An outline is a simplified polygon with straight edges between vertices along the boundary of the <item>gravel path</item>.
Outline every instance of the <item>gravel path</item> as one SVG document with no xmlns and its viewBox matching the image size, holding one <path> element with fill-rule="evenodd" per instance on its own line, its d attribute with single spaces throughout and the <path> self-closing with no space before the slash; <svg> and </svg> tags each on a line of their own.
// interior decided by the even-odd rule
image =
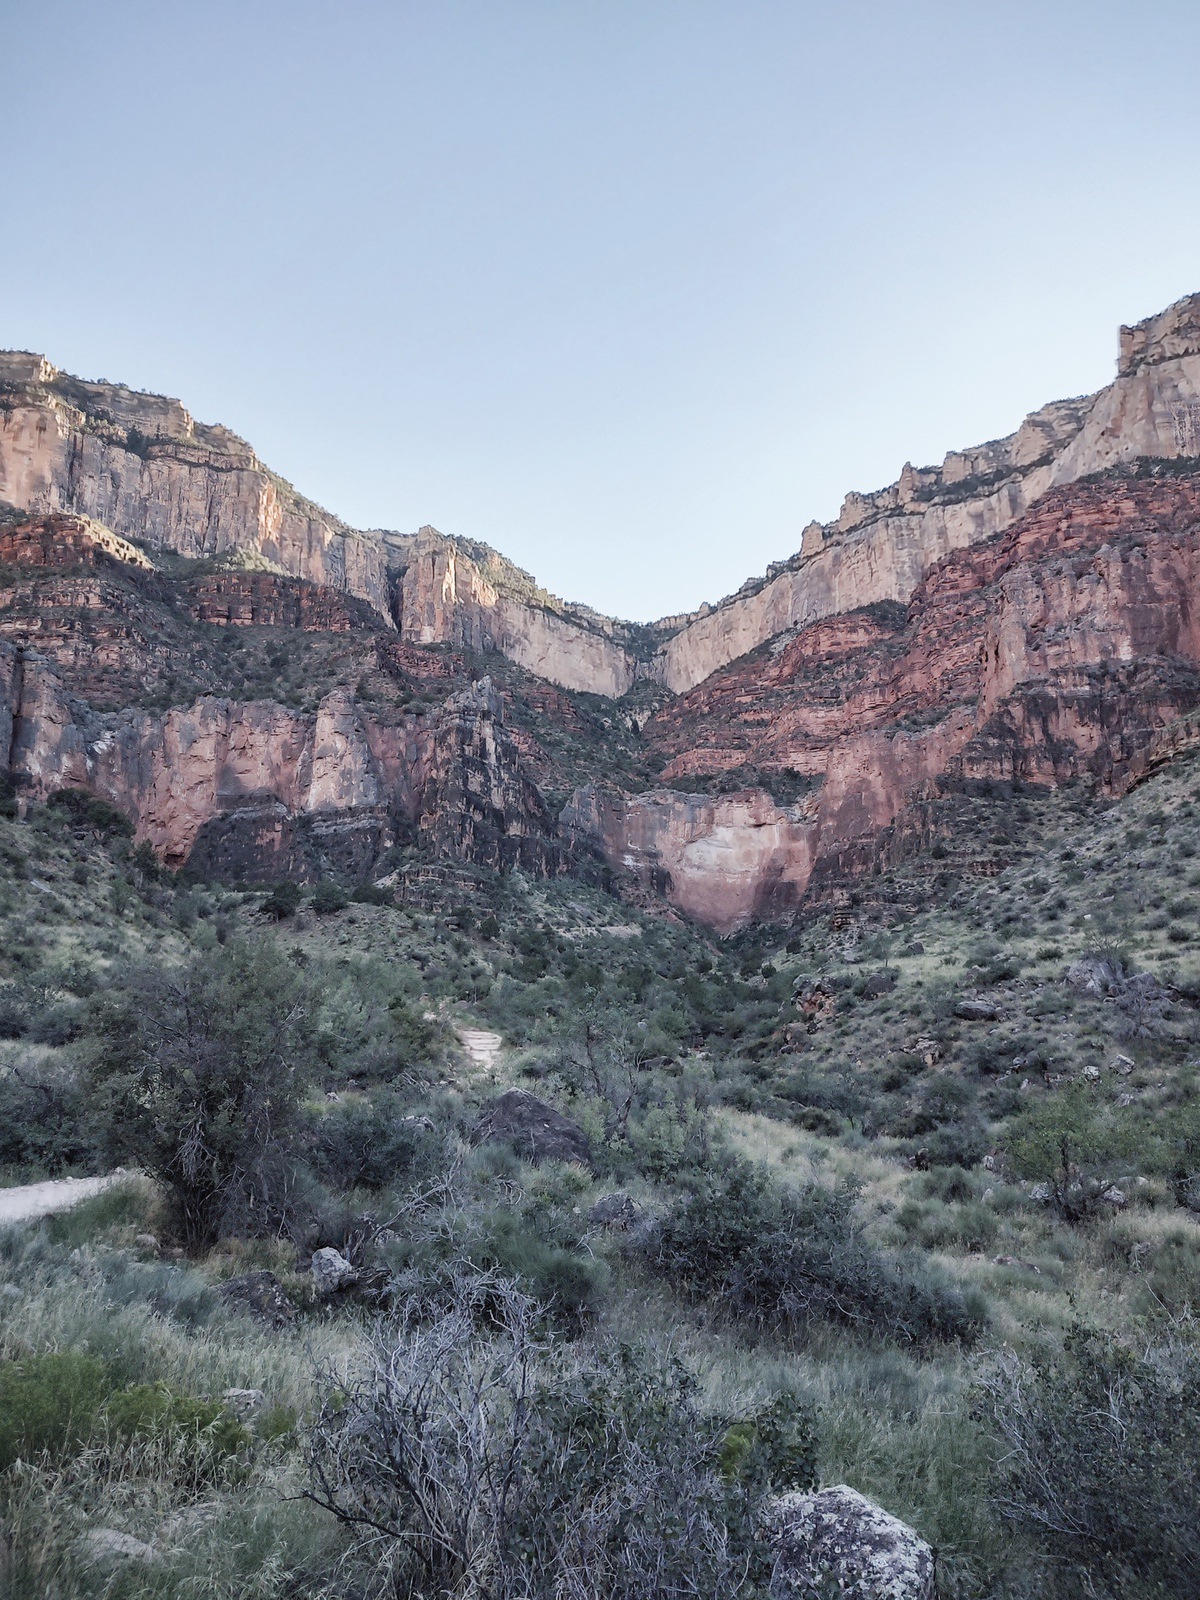
<svg viewBox="0 0 1200 1600">
<path fill-rule="evenodd" d="M 28 1185 L 0 1189 L 0 1226 L 39 1218 L 54 1212 L 67 1209 L 83 1199 L 96 1195 L 125 1175 L 115 1173 L 108 1176 L 47 1181 Z"/>
</svg>

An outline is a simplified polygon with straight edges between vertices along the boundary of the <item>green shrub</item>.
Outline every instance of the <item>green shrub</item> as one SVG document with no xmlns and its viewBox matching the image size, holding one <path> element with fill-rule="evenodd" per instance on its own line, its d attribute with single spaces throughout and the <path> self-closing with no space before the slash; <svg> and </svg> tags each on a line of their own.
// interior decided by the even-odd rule
<svg viewBox="0 0 1200 1600">
<path fill-rule="evenodd" d="M 525 1292 L 567 1326 L 577 1329 L 598 1306 L 607 1287 L 608 1273 L 603 1263 L 547 1241 L 521 1218 L 512 1212 L 501 1212 L 489 1220 L 483 1243 L 473 1253 L 477 1267 L 497 1269 L 521 1285 Z"/>
<path fill-rule="evenodd" d="M 330 880 L 321 880 L 312 896 L 312 910 L 319 915 L 335 914 L 346 908 L 349 903 L 349 897 L 339 885 Z"/>
<path fill-rule="evenodd" d="M 265 915 L 278 921 L 284 920 L 290 917 L 298 910 L 301 899 L 301 890 L 299 885 L 289 880 L 282 880 L 273 887 L 261 902 L 259 909 Z"/>
<path fill-rule="evenodd" d="M 104 1363 L 97 1357 L 79 1352 L 67 1351 L 0 1362 L 0 1471 L 8 1468 L 17 1458 L 32 1460 L 43 1454 L 60 1460 L 79 1450 L 94 1433 L 101 1408 L 111 1389 Z"/>
<path fill-rule="evenodd" d="M 174 1447 L 176 1464 L 189 1478 L 208 1479 L 226 1470 L 250 1447 L 250 1433 L 222 1403 L 185 1396 L 164 1383 L 131 1386 L 112 1395 L 105 1406 L 103 1419 L 109 1433 L 118 1437 L 153 1439 Z"/>
<path fill-rule="evenodd" d="M 52 793 L 48 803 L 51 808 L 64 814 L 73 825 L 90 829 L 108 839 L 133 836 L 134 828 L 132 822 L 109 803 L 78 788 L 63 788 Z"/>
<path fill-rule="evenodd" d="M 343 1191 L 357 1187 L 381 1188 L 429 1168 L 435 1160 L 441 1144 L 415 1117 L 406 1121 L 400 1102 L 383 1092 L 372 1099 L 347 1099 L 328 1109 L 305 1115 L 301 1142 L 306 1159 L 322 1182 Z"/>
<path fill-rule="evenodd" d="M 701 1297 L 763 1327 L 797 1327 L 812 1319 L 827 1319 L 911 1343 L 975 1337 L 983 1318 L 957 1288 L 920 1263 L 879 1251 L 866 1241 L 851 1189 L 830 1191 L 815 1185 L 794 1191 L 774 1187 L 763 1173 L 738 1162 L 722 1173 L 710 1176 L 676 1201 L 642 1248 L 652 1267 Z"/>
</svg>

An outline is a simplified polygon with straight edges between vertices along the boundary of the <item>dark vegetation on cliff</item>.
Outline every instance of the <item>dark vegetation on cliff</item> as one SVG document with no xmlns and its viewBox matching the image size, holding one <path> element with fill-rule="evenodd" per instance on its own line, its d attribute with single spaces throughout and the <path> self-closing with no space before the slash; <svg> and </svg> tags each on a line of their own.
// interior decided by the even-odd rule
<svg viewBox="0 0 1200 1600">
<path fill-rule="evenodd" d="M 12 1595 L 355 1595 L 459 1592 L 540 1595 L 583 1580 L 590 1595 L 753 1593 L 769 1576 L 752 1509 L 771 1488 L 847 1480 L 907 1520 L 937 1547 L 943 1596 L 1195 1593 L 1195 1308 L 1200 1295 L 1200 764 L 1186 756 L 1115 804 L 1085 790 L 971 786 L 932 801 L 922 849 L 786 928 L 758 928 L 723 942 L 573 881 L 430 870 L 407 901 L 350 883 L 249 889 L 172 877 L 102 802 L 67 793 L 18 817 L 11 790 L 0 802 L 0 1157 L 8 1183 L 127 1167 L 143 1173 L 56 1217 L 7 1233 L 0 1251 L 0 1459 Z M 525 1124 L 491 1111 L 513 1087 L 566 1117 L 571 1161 L 540 1153 Z M 310 1264 L 322 1249 L 340 1252 L 353 1278 L 324 1289 Z M 150 1554 L 106 1554 L 96 1529 L 140 1540 Z M 421 1471 L 398 1469 L 422 1426 Z M 535 1392 L 535 1423 L 513 1397 Z"/>
</svg>

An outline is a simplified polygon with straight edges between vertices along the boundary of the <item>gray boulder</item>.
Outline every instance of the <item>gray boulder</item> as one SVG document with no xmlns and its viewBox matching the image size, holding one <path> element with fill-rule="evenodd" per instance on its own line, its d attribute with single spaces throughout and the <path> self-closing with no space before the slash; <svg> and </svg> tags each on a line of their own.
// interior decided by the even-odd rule
<svg viewBox="0 0 1200 1600">
<path fill-rule="evenodd" d="M 617 1230 L 628 1230 L 637 1222 L 641 1214 L 640 1209 L 630 1196 L 621 1190 L 599 1197 L 589 1210 L 588 1220 L 591 1224 Z"/>
<path fill-rule="evenodd" d="M 219 1296 L 230 1309 L 242 1311 L 274 1327 L 282 1327 L 297 1318 L 297 1308 L 287 1295 L 277 1277 L 269 1271 L 261 1270 L 230 1279 L 219 1288 Z"/>
<path fill-rule="evenodd" d="M 550 1160 L 586 1163 L 590 1162 L 590 1146 L 586 1135 L 581 1128 L 548 1103 L 526 1090 L 515 1088 L 507 1091 L 488 1105 L 473 1132 L 474 1142 L 499 1141 L 510 1144 L 519 1156 L 534 1163 Z"/>
<path fill-rule="evenodd" d="M 1124 987 L 1126 975 L 1121 962 L 1092 956 L 1088 956 L 1076 961 L 1069 966 L 1066 976 L 1069 984 L 1085 993 L 1102 996 L 1118 993 Z"/>
<path fill-rule="evenodd" d="M 991 1002 L 980 999 L 963 999 L 956 1003 L 954 1010 L 955 1015 L 961 1019 L 969 1021 L 996 1021 L 1000 1015 L 996 1005 Z"/>
<path fill-rule="evenodd" d="M 244 1419 L 260 1409 L 265 1403 L 265 1392 L 257 1388 L 233 1388 L 225 1389 L 223 1396 L 225 1403 L 240 1419 Z"/>
<path fill-rule="evenodd" d="M 150 1564 L 158 1563 L 162 1558 L 160 1552 L 151 1545 L 117 1530 L 102 1528 L 90 1530 L 81 1536 L 79 1543 L 84 1559 L 96 1565 L 111 1566 L 126 1562 Z"/>
<path fill-rule="evenodd" d="M 831 1592 L 864 1600 L 931 1600 L 934 1593 L 934 1556 L 931 1547 L 909 1527 L 849 1486 L 841 1485 L 810 1493 L 793 1491 L 770 1502 L 763 1516 L 763 1530 L 777 1554 L 772 1593 L 802 1595 Z"/>
<path fill-rule="evenodd" d="M 338 1251 L 330 1246 L 314 1251 L 311 1261 L 311 1272 L 314 1288 L 318 1296 L 325 1297 L 347 1287 L 357 1281 L 358 1274 L 350 1262 Z"/>
</svg>

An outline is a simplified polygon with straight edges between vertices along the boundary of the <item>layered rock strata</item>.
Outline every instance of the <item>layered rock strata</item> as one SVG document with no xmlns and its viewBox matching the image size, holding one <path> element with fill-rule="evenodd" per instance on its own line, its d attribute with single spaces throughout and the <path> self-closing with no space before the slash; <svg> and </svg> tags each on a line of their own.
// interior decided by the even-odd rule
<svg viewBox="0 0 1200 1600">
<path fill-rule="evenodd" d="M 391 616 L 386 557 L 381 540 L 358 533 L 307 500 L 265 468 L 248 444 L 223 427 L 198 424 L 179 402 L 105 383 L 86 383 L 61 372 L 43 357 L 23 352 L 0 352 L 0 499 L 34 514 L 70 511 L 97 520 L 123 539 L 194 558 L 240 558 L 252 565 L 329 586 L 366 600 L 383 619 Z"/>
<path fill-rule="evenodd" d="M 1200 457 L 1200 297 L 1195 294 L 1135 327 L 1122 329 L 1118 378 L 1097 395 L 1055 403 L 1033 414 L 1008 438 L 948 455 L 940 467 L 918 468 L 907 465 L 896 483 L 876 494 L 848 494 L 836 523 L 810 526 L 797 556 L 715 608 L 697 615 L 661 646 L 652 669 L 668 687 L 681 693 L 782 632 L 827 616 L 883 601 L 907 602 L 927 572 L 949 552 L 987 540 L 1010 525 L 1049 490 L 1138 459 L 1171 460 Z"/>
<path fill-rule="evenodd" d="M 776 648 L 742 660 L 679 699 L 646 726 L 646 737 L 669 756 L 663 780 L 673 784 L 744 768 L 811 775 L 818 782 L 790 806 L 761 790 L 714 796 L 667 791 L 631 796 L 591 789 L 577 794 L 563 820 L 587 844 L 698 918 L 727 931 L 754 917 L 784 915 L 826 875 L 870 867 L 881 836 L 941 785 L 994 779 L 1052 785 L 1081 777 L 1117 794 L 1161 760 L 1200 737 L 1200 474 L 1120 475 L 1056 490 L 1001 536 L 945 557 L 919 586 L 906 615 L 888 607 L 813 623 Z"/>
<path fill-rule="evenodd" d="M 547 875 L 560 864 L 556 831 L 536 791 L 520 771 L 518 756 L 502 725 L 499 702 L 485 679 L 469 694 L 453 697 L 426 717 L 375 718 L 344 689 L 326 695 L 315 715 L 298 712 L 269 701 L 239 702 L 212 696 L 162 714 L 135 710 L 104 714 L 67 694 L 48 662 L 29 651 L 0 643 L 0 757 L 23 792 L 42 799 L 63 788 L 83 788 L 130 816 L 136 831 L 172 869 L 189 866 L 202 874 L 262 881 L 286 875 L 307 879 L 329 872 L 361 878 L 407 823 L 419 826 L 438 855 Z"/>
<path fill-rule="evenodd" d="M 642 670 L 637 655 L 621 637 L 622 626 L 582 607 L 566 607 L 547 596 L 539 598 L 512 592 L 504 578 L 517 570 L 499 561 L 491 577 L 459 543 L 425 527 L 408 543 L 392 540 L 393 560 L 398 575 L 396 613 L 401 638 L 414 645 L 441 644 L 478 653 L 497 651 L 525 669 L 565 688 L 617 698 L 626 693 Z"/>
</svg>

